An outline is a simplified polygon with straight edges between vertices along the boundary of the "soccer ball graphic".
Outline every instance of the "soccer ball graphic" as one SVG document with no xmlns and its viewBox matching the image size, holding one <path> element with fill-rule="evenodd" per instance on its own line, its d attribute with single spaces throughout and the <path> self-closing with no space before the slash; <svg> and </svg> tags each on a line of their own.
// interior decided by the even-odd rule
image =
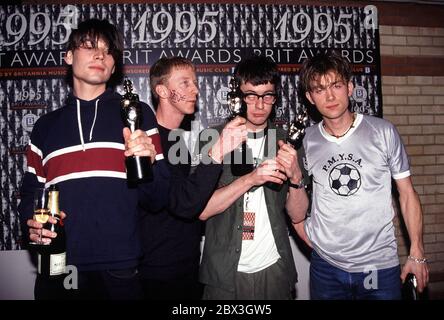
<svg viewBox="0 0 444 320">
<path fill-rule="evenodd" d="M 357 192 L 361 185 L 361 177 L 359 171 L 353 165 L 349 164 L 339 164 L 331 170 L 330 174 L 329 179 L 330 188 L 337 194 L 341 196 L 349 196 Z"/>
</svg>

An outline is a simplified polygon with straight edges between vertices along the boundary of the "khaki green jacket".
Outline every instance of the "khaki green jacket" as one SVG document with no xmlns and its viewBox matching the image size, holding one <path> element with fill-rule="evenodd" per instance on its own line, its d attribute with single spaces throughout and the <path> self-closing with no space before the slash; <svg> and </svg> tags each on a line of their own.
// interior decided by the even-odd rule
<svg viewBox="0 0 444 320">
<path fill-rule="evenodd" d="M 243 196 L 237 200 L 227 209 L 222 213 L 208 219 L 206 223 L 205 241 L 200 270 L 200 281 L 206 284 L 230 291 L 234 291 L 234 281 L 241 252 L 242 244 L 243 206 Z M 272 231 L 278 251 L 287 269 L 288 283 L 289 287 L 293 290 L 297 279 L 297 274 L 291 249 L 289 240 L 289 236 L 286 219 L 285 206 L 288 188 L 285 184 L 280 191 L 274 191 L 267 187 L 263 188 Z M 270 135 L 270 129 L 275 129 L 277 128 L 269 123 L 269 133 L 265 142 L 265 158 L 273 158 L 276 154 L 269 154 L 270 149 L 278 150 L 277 141 L 285 138 L 285 132 L 281 129 L 277 129 L 276 138 L 276 148 L 268 148 L 268 142 Z M 218 183 L 219 187 L 229 184 L 238 178 L 231 175 L 231 169 L 229 164 L 224 164 L 222 173 Z"/>
</svg>

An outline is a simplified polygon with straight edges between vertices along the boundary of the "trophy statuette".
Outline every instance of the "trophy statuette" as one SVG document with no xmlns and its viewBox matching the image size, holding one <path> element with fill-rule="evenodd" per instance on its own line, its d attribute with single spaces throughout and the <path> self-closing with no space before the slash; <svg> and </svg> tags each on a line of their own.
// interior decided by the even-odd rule
<svg viewBox="0 0 444 320">
<path fill-rule="evenodd" d="M 247 147 L 246 141 L 233 150 L 231 154 L 231 171 L 234 176 L 242 176 L 253 171 L 254 169 L 253 158 L 251 149 Z M 246 117 L 246 112 L 247 108 L 246 104 L 243 99 L 243 94 L 240 89 L 240 85 L 233 75 L 229 83 L 229 90 L 227 94 L 227 98 L 228 106 L 230 112 L 229 121 L 233 120 L 236 116 Z"/>
<path fill-rule="evenodd" d="M 244 104 L 241 90 L 237 80 L 236 80 L 234 76 L 230 79 L 229 86 L 229 90 L 227 94 L 227 100 L 230 113 L 230 117 L 229 120 L 231 120 L 235 118 L 235 117 L 239 115 L 241 116 L 245 116 L 246 111 L 246 107 Z"/>
<path fill-rule="evenodd" d="M 308 115 L 305 109 L 302 113 L 296 115 L 295 120 L 287 124 L 286 142 L 292 145 L 296 150 L 300 148 L 302 144 L 302 141 L 305 135 L 305 130 L 307 126 L 308 120 Z M 277 184 L 272 182 L 267 182 L 265 185 L 271 189 L 276 191 L 280 191 L 282 185 Z"/>
<path fill-rule="evenodd" d="M 131 132 L 133 132 L 140 128 L 140 124 L 143 122 L 141 108 L 138 95 L 133 93 L 133 89 L 132 82 L 126 77 L 123 83 L 124 93 L 121 100 L 121 115 L 124 126 L 129 128 Z M 150 158 L 146 156 L 128 156 L 125 160 L 127 175 L 127 180 L 130 182 L 146 181 L 152 179 L 152 170 Z"/>
<path fill-rule="evenodd" d="M 305 134 L 305 130 L 307 126 L 308 119 L 308 115 L 305 109 L 304 110 L 304 111 L 296 116 L 294 121 L 289 124 L 287 134 L 287 142 L 291 144 L 296 149 L 297 149 L 301 146 L 303 138 L 304 138 Z"/>
</svg>

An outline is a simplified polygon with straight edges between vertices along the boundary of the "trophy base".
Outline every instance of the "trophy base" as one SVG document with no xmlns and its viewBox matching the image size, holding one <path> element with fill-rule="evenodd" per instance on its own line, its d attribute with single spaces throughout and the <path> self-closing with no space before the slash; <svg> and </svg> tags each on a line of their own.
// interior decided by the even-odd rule
<svg viewBox="0 0 444 320">
<path fill-rule="evenodd" d="M 151 181 L 153 178 L 152 169 L 152 165 L 149 157 L 132 156 L 125 159 L 125 163 L 127 172 L 127 180 L 130 182 L 142 182 Z"/>
<path fill-rule="evenodd" d="M 283 185 L 284 184 L 280 184 L 272 182 L 266 182 L 264 186 L 274 191 L 278 192 L 282 189 Z"/>
<path fill-rule="evenodd" d="M 255 168 L 253 163 L 253 159 L 251 149 L 247 148 L 246 143 L 243 143 L 241 146 L 233 150 L 231 154 L 231 171 L 233 176 L 242 176 L 252 172 Z"/>
<path fill-rule="evenodd" d="M 252 164 L 231 164 L 231 172 L 233 176 L 242 176 L 252 172 L 254 169 L 254 165 Z"/>
</svg>

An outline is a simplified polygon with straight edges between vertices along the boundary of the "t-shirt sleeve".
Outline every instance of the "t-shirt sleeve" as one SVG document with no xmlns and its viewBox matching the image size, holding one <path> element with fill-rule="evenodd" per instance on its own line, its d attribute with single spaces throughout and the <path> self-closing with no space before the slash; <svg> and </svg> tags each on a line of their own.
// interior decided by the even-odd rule
<svg viewBox="0 0 444 320">
<path fill-rule="evenodd" d="M 406 152 L 405 147 L 399 134 L 394 125 L 390 124 L 387 130 L 388 138 L 388 162 L 391 172 L 392 177 L 396 180 L 404 178 L 410 176 L 410 166 L 408 156 Z"/>
<path fill-rule="evenodd" d="M 309 165 L 306 151 L 308 147 L 308 140 L 306 135 L 303 140 L 301 151 L 298 150 L 298 156 L 300 160 L 301 158 L 300 166 L 302 163 L 301 169 L 306 176 L 310 176 L 311 174 L 311 172 L 309 170 Z"/>
</svg>

